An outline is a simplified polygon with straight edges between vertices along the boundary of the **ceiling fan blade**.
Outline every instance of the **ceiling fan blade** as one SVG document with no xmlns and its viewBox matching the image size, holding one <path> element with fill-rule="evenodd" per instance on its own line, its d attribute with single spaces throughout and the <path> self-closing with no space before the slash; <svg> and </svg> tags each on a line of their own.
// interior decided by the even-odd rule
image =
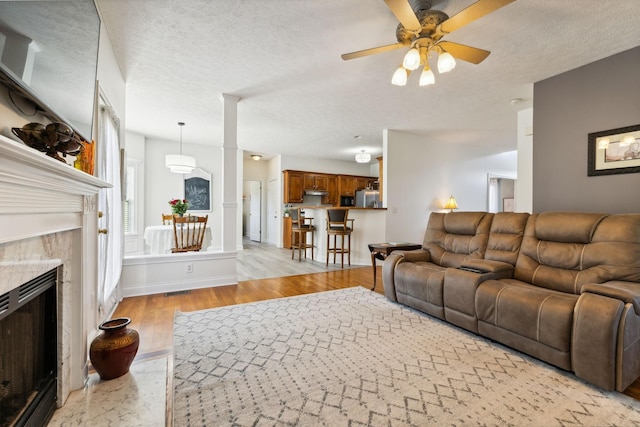
<svg viewBox="0 0 640 427">
<path fill-rule="evenodd" d="M 384 52 L 397 49 L 402 47 L 406 45 L 399 43 L 394 44 L 382 46 L 354 52 L 344 54 L 340 55 L 343 60 L 349 60 L 366 56 Z"/>
<path fill-rule="evenodd" d="M 440 27 L 440 30 L 444 33 L 450 33 L 484 16 L 494 11 L 515 1 L 516 0 L 479 0 L 457 14 L 443 22 Z"/>
<path fill-rule="evenodd" d="M 413 10 L 408 0 L 385 0 L 385 2 L 395 16 L 405 29 L 412 32 L 415 31 L 420 31 L 422 27 Z"/>
<path fill-rule="evenodd" d="M 446 51 L 456 58 L 475 64 L 479 64 L 481 62 L 489 56 L 490 52 L 485 50 L 460 44 L 446 41 L 443 41 L 437 44 L 442 47 Z"/>
</svg>

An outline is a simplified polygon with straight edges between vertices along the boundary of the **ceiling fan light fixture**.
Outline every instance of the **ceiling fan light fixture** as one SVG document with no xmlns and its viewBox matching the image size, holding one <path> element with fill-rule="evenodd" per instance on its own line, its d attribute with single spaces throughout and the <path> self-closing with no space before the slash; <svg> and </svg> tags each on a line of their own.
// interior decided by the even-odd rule
<svg viewBox="0 0 640 427">
<path fill-rule="evenodd" d="M 391 82 L 393 85 L 400 86 L 405 86 L 407 82 L 408 74 L 406 69 L 401 66 L 397 68 L 392 77 Z"/>
<path fill-rule="evenodd" d="M 419 51 L 416 47 L 412 47 L 405 55 L 404 57 L 402 66 L 408 70 L 416 70 L 420 66 L 421 60 L 421 56 Z"/>
<path fill-rule="evenodd" d="M 362 150 L 361 153 L 357 153 L 355 156 L 355 159 L 357 163 L 366 163 L 370 162 L 371 158 L 371 154 L 370 153 L 366 153 L 365 150 Z"/>
<path fill-rule="evenodd" d="M 427 66 L 429 65 L 425 66 L 420 76 L 419 82 L 419 86 L 421 86 L 421 87 L 435 84 L 435 76 L 431 69 Z"/>
<path fill-rule="evenodd" d="M 449 52 L 442 51 L 438 58 L 437 65 L 439 73 L 445 73 L 450 71 L 454 69 L 456 65 L 456 62 L 453 56 Z"/>
</svg>

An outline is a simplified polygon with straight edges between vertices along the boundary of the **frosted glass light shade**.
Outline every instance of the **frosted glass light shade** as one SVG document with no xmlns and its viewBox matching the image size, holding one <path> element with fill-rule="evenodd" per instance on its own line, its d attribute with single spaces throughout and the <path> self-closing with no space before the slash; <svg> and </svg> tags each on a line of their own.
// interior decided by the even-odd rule
<svg viewBox="0 0 640 427">
<path fill-rule="evenodd" d="M 405 69 L 412 70 L 416 70 L 420 65 L 421 60 L 420 53 L 417 48 L 411 48 L 405 55 L 403 60 L 403 64 L 402 64 Z"/>
<path fill-rule="evenodd" d="M 391 83 L 394 85 L 399 86 L 405 86 L 407 82 L 407 77 L 408 77 L 406 69 L 402 67 L 399 67 L 394 73 L 392 77 Z"/>
<path fill-rule="evenodd" d="M 371 154 L 363 152 L 355 154 L 355 158 L 356 162 L 361 163 L 366 163 L 370 162 L 371 158 Z"/>
<path fill-rule="evenodd" d="M 435 78 L 434 74 L 430 69 L 429 67 L 425 67 L 422 72 L 419 81 L 419 86 L 425 86 L 435 84 Z"/>
<path fill-rule="evenodd" d="M 191 173 L 196 166 L 196 161 L 194 157 L 178 154 L 168 154 L 165 158 L 165 164 L 170 170 L 170 172 L 177 173 Z"/>
<path fill-rule="evenodd" d="M 445 73 L 450 71 L 455 68 L 456 62 L 452 55 L 447 52 L 442 52 L 439 56 L 437 64 L 438 69 L 439 73 Z"/>
</svg>

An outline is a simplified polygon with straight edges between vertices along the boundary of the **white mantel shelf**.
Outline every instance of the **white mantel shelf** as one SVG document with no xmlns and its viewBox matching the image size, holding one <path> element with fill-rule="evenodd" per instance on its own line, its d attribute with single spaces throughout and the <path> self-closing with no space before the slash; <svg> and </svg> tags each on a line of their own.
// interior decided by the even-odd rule
<svg viewBox="0 0 640 427">
<path fill-rule="evenodd" d="M 78 215 L 95 210 L 95 195 L 100 189 L 112 187 L 111 185 L 58 160 L 52 158 L 23 144 L 0 135 L 0 214 L 3 224 L 13 225 L 0 228 L 0 243 L 8 242 L 59 231 L 64 231 L 78 226 Z M 36 219 L 43 214 L 47 215 L 47 222 Z M 29 231 L 24 229 L 28 225 Z"/>
</svg>

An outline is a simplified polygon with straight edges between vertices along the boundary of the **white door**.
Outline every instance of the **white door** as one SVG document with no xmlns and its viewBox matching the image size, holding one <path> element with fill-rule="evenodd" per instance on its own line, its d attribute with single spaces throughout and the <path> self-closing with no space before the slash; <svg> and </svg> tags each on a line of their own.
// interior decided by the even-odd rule
<svg viewBox="0 0 640 427">
<path fill-rule="evenodd" d="M 274 245 L 278 245 L 279 241 L 279 230 L 278 223 L 279 219 L 278 196 L 278 180 L 272 180 L 268 182 L 267 195 L 267 242 Z"/>
<path fill-rule="evenodd" d="M 98 131 L 96 169 L 96 176 L 102 180 L 110 183 L 113 187 L 100 190 L 98 197 L 98 209 L 100 213 L 98 223 L 100 234 L 98 242 L 98 276 L 97 297 L 99 309 L 98 314 L 100 318 L 106 316 L 116 301 L 114 292 L 120 277 L 122 266 L 123 248 L 123 238 L 120 175 L 121 156 L 119 138 L 119 119 L 102 94 L 100 94 L 100 108 L 98 118 Z"/>
<path fill-rule="evenodd" d="M 261 242 L 261 183 L 258 181 L 252 181 L 249 183 L 250 191 L 250 201 L 249 224 L 249 237 L 251 241 Z"/>
</svg>

